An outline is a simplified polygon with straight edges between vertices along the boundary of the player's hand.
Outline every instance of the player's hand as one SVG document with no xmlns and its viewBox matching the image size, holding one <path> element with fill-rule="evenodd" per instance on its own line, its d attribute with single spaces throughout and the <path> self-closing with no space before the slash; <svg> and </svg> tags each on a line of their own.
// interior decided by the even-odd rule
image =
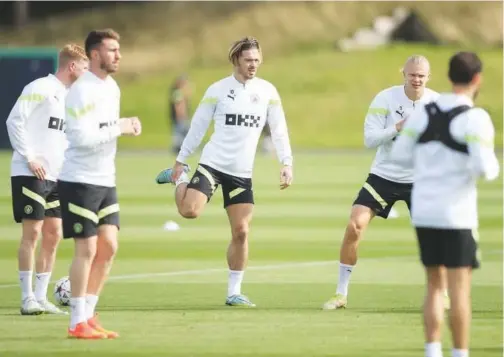
<svg viewBox="0 0 504 357">
<path fill-rule="evenodd" d="M 31 172 L 40 180 L 44 180 L 46 176 L 46 172 L 42 164 L 35 160 L 30 162 L 29 161 L 28 165 Z"/>
<path fill-rule="evenodd" d="M 400 132 L 402 129 L 407 118 L 404 119 L 396 123 L 395 125 L 397 132 Z"/>
<path fill-rule="evenodd" d="M 172 169 L 172 174 L 171 179 L 172 177 L 173 182 L 176 182 L 184 171 L 184 165 L 181 163 L 176 161 Z"/>
<path fill-rule="evenodd" d="M 133 127 L 135 131 L 134 136 L 137 136 L 141 134 L 142 130 L 142 126 L 140 121 L 138 117 L 133 117 L 131 119 L 133 123 Z"/>
<path fill-rule="evenodd" d="M 119 124 L 120 130 L 122 135 L 128 135 L 133 136 L 135 135 L 135 131 L 134 122 L 133 118 L 122 118 L 120 119 L 119 120 Z"/>
<path fill-rule="evenodd" d="M 283 166 L 280 173 L 280 189 L 282 190 L 288 187 L 292 184 L 293 178 L 292 167 L 290 166 Z"/>
</svg>

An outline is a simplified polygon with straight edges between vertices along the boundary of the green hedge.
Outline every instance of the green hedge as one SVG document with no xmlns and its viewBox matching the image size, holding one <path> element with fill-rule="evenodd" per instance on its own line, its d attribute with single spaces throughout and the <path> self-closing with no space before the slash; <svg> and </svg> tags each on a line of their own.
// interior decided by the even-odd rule
<svg viewBox="0 0 504 357">
<path fill-rule="evenodd" d="M 446 76 L 448 59 L 458 48 L 400 45 L 396 45 L 374 51 L 342 53 L 330 48 L 310 48 L 292 52 L 281 57 L 269 58 L 267 52 L 259 76 L 275 84 L 281 95 L 286 113 L 293 146 L 297 148 L 359 148 L 363 146 L 363 121 L 367 108 L 375 94 L 383 88 L 401 83 L 402 76 L 399 70 L 407 57 L 413 54 L 424 54 L 430 59 L 432 75 L 429 87 L 438 91 L 448 91 L 450 87 Z M 168 72 L 133 78 L 117 77 L 122 89 L 122 116 L 138 115 L 143 123 L 143 135 L 138 138 L 125 138 L 120 140 L 120 145 L 125 148 L 163 149 L 169 147 L 171 142 L 167 102 L 169 85 L 177 73 Z M 490 113 L 496 127 L 496 142 L 499 147 L 502 143 L 502 87 L 502 49 L 478 51 L 484 63 L 484 86 L 476 103 Z M 230 65 L 224 63 L 220 66 L 209 68 L 191 68 L 188 72 L 195 87 L 193 102 L 195 108 L 207 86 L 232 72 Z"/>
</svg>

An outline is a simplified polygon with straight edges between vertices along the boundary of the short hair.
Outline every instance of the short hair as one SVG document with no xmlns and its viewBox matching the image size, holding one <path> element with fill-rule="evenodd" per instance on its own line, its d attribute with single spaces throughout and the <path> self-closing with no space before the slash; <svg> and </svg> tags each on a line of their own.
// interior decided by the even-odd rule
<svg viewBox="0 0 504 357">
<path fill-rule="evenodd" d="M 473 79 L 475 75 L 482 72 L 482 63 L 480 59 L 476 53 L 470 52 L 459 52 L 451 57 L 449 64 L 449 69 L 448 74 L 450 81 L 454 84 L 469 84 Z"/>
<path fill-rule="evenodd" d="M 87 60 L 87 57 L 85 51 L 81 46 L 74 44 L 67 44 L 59 51 L 58 60 L 59 67 L 64 66 L 71 61 L 82 60 Z"/>
<path fill-rule="evenodd" d="M 91 51 L 101 44 L 104 39 L 113 39 L 119 41 L 120 37 L 118 33 L 112 29 L 106 29 L 102 30 L 94 30 L 89 33 L 86 39 L 85 44 L 85 49 L 86 55 L 90 58 Z"/>
<path fill-rule="evenodd" d="M 401 68 L 401 72 L 405 72 L 404 71 L 406 67 L 409 63 L 417 64 L 418 65 L 422 63 L 426 63 L 429 68 L 429 73 L 430 71 L 430 64 L 428 60 L 425 56 L 421 55 L 411 55 L 406 61 L 402 69 Z"/>
<path fill-rule="evenodd" d="M 231 47 L 228 54 L 228 58 L 231 63 L 235 65 L 237 63 L 238 59 L 244 50 L 245 51 L 251 49 L 257 49 L 262 57 L 262 53 L 261 48 L 259 42 L 256 38 L 252 37 L 246 37 L 234 42 Z"/>
</svg>

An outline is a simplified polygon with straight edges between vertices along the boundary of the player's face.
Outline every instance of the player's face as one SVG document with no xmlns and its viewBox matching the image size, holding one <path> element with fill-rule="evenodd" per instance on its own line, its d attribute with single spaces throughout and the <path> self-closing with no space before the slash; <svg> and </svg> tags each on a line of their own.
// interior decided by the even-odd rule
<svg viewBox="0 0 504 357">
<path fill-rule="evenodd" d="M 423 90 L 429 79 L 430 69 L 427 63 L 423 62 L 419 63 L 408 63 L 404 69 L 404 73 L 405 82 L 406 86 L 413 90 L 418 91 Z"/>
<path fill-rule="evenodd" d="M 73 81 L 77 80 L 82 74 L 88 70 L 89 66 L 89 61 L 85 59 L 83 59 L 76 61 L 72 61 L 70 65 L 70 73 Z"/>
<path fill-rule="evenodd" d="M 98 52 L 100 57 L 100 68 L 109 74 L 117 71 L 119 67 L 119 63 L 121 58 L 120 50 L 120 46 L 117 40 L 111 39 L 104 39 L 100 47 Z"/>
<path fill-rule="evenodd" d="M 261 63 L 261 56 L 260 52 L 256 49 L 250 49 L 242 52 L 242 53 L 238 60 L 237 69 L 242 76 L 247 79 L 252 79 L 256 74 L 259 67 Z"/>
</svg>

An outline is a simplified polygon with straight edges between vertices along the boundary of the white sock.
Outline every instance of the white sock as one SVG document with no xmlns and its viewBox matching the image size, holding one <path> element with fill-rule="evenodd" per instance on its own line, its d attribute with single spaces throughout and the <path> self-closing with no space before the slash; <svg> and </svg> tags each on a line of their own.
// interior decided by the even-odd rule
<svg viewBox="0 0 504 357">
<path fill-rule="evenodd" d="M 34 295 L 32 285 L 32 276 L 33 272 L 31 271 L 19 271 L 19 277 L 20 285 L 22 293 L 22 300 L 24 300 L 28 297 Z"/>
<path fill-rule="evenodd" d="M 467 350 L 456 349 L 452 349 L 452 357 L 469 357 L 469 351 Z"/>
<path fill-rule="evenodd" d="M 75 328 L 77 324 L 81 323 L 86 321 L 86 298 L 84 297 L 71 297 L 70 301 L 71 311 L 71 315 L 70 328 L 73 329 Z"/>
<path fill-rule="evenodd" d="M 425 357 L 442 357 L 442 350 L 441 343 L 439 342 L 433 342 L 429 343 L 426 343 L 425 346 Z"/>
<path fill-rule="evenodd" d="M 190 181 L 189 177 L 186 172 L 182 172 L 182 173 L 175 183 L 176 187 L 177 187 L 182 183 L 189 183 Z"/>
<path fill-rule="evenodd" d="M 85 311 L 86 316 L 86 320 L 87 320 L 93 317 L 95 312 L 95 310 L 99 297 L 96 295 L 86 295 L 85 302 L 86 300 L 86 313 Z"/>
<path fill-rule="evenodd" d="M 241 294 L 241 284 L 243 279 L 244 273 L 244 271 L 237 271 L 229 270 L 228 283 L 228 297 L 235 295 Z"/>
<path fill-rule="evenodd" d="M 35 297 L 37 301 L 43 301 L 47 300 L 47 291 L 51 276 L 51 272 L 46 272 L 44 273 L 38 273 L 36 274 L 35 285 Z"/>
<path fill-rule="evenodd" d="M 348 294 L 348 287 L 350 279 L 350 276 L 354 267 L 353 265 L 349 265 L 340 263 L 339 274 L 339 280 L 336 292 L 337 294 L 341 294 L 345 296 L 349 295 Z"/>
</svg>

